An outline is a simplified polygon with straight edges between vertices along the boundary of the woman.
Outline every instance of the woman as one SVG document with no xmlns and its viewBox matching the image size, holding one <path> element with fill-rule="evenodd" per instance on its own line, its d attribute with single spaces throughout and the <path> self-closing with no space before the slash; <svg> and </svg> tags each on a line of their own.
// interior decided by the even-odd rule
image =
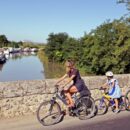
<svg viewBox="0 0 130 130">
<path fill-rule="evenodd" d="M 75 68 L 74 63 L 72 60 L 68 60 L 65 62 L 66 70 L 66 74 L 60 78 L 56 84 L 57 85 L 61 83 L 64 79 L 68 78 L 62 87 L 64 87 L 69 84 L 69 83 L 73 81 L 73 83 L 68 89 L 64 89 L 65 94 L 68 100 L 68 107 L 73 107 L 74 105 L 74 101 L 72 99 L 71 95 L 72 95 L 77 92 L 81 92 L 83 90 L 87 90 L 89 91 L 85 85 L 83 80 L 82 80 L 78 69 Z"/>
</svg>

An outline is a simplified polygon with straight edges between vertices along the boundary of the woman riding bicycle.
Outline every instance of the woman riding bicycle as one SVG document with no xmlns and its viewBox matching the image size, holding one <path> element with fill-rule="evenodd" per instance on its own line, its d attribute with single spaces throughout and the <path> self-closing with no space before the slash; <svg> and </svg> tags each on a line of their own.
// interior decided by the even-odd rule
<svg viewBox="0 0 130 130">
<path fill-rule="evenodd" d="M 106 88 L 110 88 L 109 89 L 108 95 L 113 99 L 114 99 L 115 103 L 115 108 L 116 106 L 115 113 L 118 113 L 120 111 L 118 105 L 119 104 L 118 100 L 121 96 L 121 90 L 119 86 L 118 81 L 118 80 L 112 77 L 114 76 L 113 72 L 109 71 L 107 73 L 106 71 L 107 81 L 107 82 L 100 87 Z"/>
<path fill-rule="evenodd" d="M 63 81 L 63 80 L 67 78 L 66 82 L 64 83 L 62 87 L 64 87 L 69 84 L 69 83 L 73 81 L 73 83 L 69 88 L 65 89 L 64 88 L 64 92 L 67 98 L 68 102 L 68 107 L 70 108 L 74 107 L 74 102 L 71 96 L 75 93 L 77 92 L 86 91 L 88 95 L 90 93 L 86 86 L 85 85 L 85 84 L 80 75 L 79 70 L 75 68 L 75 66 L 74 61 L 70 60 L 67 60 L 65 63 L 66 71 L 65 75 L 60 78 L 56 84 L 56 85 L 61 84 L 59 83 Z"/>
</svg>

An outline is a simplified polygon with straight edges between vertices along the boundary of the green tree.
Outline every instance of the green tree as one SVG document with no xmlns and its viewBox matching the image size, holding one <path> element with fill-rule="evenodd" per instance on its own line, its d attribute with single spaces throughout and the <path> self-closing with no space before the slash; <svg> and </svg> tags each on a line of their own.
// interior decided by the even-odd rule
<svg viewBox="0 0 130 130">
<path fill-rule="evenodd" d="M 117 0 L 117 3 L 125 3 L 127 7 L 128 10 L 130 10 L 130 0 Z"/>
<path fill-rule="evenodd" d="M 66 33 L 60 33 L 56 34 L 52 33 L 48 36 L 50 37 L 47 39 L 47 46 L 45 48 L 45 52 L 47 55 L 49 59 L 49 60 L 58 61 L 63 61 L 62 48 L 62 46 L 67 39 L 68 38 L 68 34 Z"/>
<path fill-rule="evenodd" d="M 112 22 L 107 21 L 107 22 L 101 25 L 91 32 L 86 38 L 86 35 L 83 41 L 85 46 L 84 49 L 84 54 L 82 57 L 82 61 L 81 66 L 85 67 L 86 68 L 86 72 L 91 73 L 99 74 L 103 74 L 107 71 L 109 70 L 113 70 L 116 73 L 128 73 L 128 67 L 130 64 L 130 41 L 129 43 L 130 37 L 130 27 L 125 20 L 124 22 L 123 22 L 119 20 L 116 20 Z"/>
<path fill-rule="evenodd" d="M 65 33 L 61 33 L 55 34 L 52 33 L 49 35 L 48 42 L 45 48 L 45 54 L 47 54 L 49 60 L 51 61 L 62 62 L 68 58 L 74 59 L 76 62 L 78 67 L 83 70 L 87 73 L 96 74 L 104 74 L 106 71 L 111 70 L 115 73 L 129 73 L 130 71 L 130 23 L 129 18 L 123 17 L 118 20 L 115 20 L 111 22 L 108 20 L 93 30 L 88 34 L 86 34 L 82 37 L 80 39 L 76 39 L 69 36 Z"/>
<path fill-rule="evenodd" d="M 8 45 L 9 41 L 7 39 L 5 35 L 0 35 L 0 47 L 4 47 Z"/>
</svg>

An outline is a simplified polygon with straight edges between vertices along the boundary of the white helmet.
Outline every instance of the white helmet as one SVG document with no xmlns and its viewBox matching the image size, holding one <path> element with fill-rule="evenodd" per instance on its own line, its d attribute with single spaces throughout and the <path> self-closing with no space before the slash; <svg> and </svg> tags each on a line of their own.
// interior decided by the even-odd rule
<svg viewBox="0 0 130 130">
<path fill-rule="evenodd" d="M 110 77 L 114 75 L 112 71 L 108 71 L 107 73 L 106 71 L 106 76 L 109 76 Z"/>
</svg>

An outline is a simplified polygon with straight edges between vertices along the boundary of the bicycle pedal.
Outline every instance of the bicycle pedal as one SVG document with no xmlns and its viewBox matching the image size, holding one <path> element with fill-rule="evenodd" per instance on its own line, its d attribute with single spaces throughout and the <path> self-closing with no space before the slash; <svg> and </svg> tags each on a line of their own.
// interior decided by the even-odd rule
<svg viewBox="0 0 130 130">
<path fill-rule="evenodd" d="M 69 113 L 69 116 L 73 116 L 73 113 Z"/>
<path fill-rule="evenodd" d="M 56 119 L 56 116 L 52 116 L 52 119 Z"/>
<path fill-rule="evenodd" d="M 73 112 L 70 112 L 69 115 L 70 116 L 74 116 L 77 115 Z"/>
<path fill-rule="evenodd" d="M 41 119 L 42 122 L 45 122 L 43 121 L 45 120 Z"/>
<path fill-rule="evenodd" d="M 61 112 L 62 115 L 66 115 L 67 113 L 67 111 L 65 110 Z"/>
</svg>

